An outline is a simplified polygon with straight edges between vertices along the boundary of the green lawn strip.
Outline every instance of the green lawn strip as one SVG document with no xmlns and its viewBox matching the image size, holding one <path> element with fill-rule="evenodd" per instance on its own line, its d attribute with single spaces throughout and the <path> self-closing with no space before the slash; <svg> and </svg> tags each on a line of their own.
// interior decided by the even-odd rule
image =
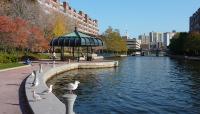
<svg viewBox="0 0 200 114">
<path fill-rule="evenodd" d="M 17 67 L 22 66 L 24 66 L 24 64 L 20 63 L 10 63 L 4 64 L 0 63 L 0 70 L 4 69 Z"/>
</svg>

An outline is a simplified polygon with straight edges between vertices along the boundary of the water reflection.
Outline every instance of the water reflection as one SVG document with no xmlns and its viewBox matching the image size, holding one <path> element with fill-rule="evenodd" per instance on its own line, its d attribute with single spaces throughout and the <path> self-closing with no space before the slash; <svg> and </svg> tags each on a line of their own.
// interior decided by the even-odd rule
<svg viewBox="0 0 200 114">
<path fill-rule="evenodd" d="M 184 90 L 184 92 L 190 94 L 190 96 L 192 99 L 192 101 L 187 101 L 192 103 L 190 105 L 193 109 L 193 110 L 197 112 L 198 114 L 200 111 L 200 101 L 199 103 L 200 99 L 200 62 L 198 61 L 177 61 L 178 65 L 183 67 L 182 68 L 180 71 L 180 72 L 184 72 L 184 74 L 187 74 L 183 77 L 188 78 L 186 79 L 190 81 L 182 81 L 183 84 L 188 85 L 186 86 L 190 89 Z"/>
<path fill-rule="evenodd" d="M 75 111 L 78 114 L 125 114 L 155 113 L 166 114 L 171 113 L 175 113 L 198 114 L 200 111 L 200 62 L 192 61 L 186 61 L 174 60 L 167 57 L 128 57 L 120 60 L 120 67 L 113 69 L 87 69 L 75 70 L 58 75 L 58 77 L 55 77 L 48 82 L 49 86 L 51 84 L 55 85 L 53 92 L 63 103 L 68 104 L 67 100 L 62 96 L 68 93 L 64 89 L 66 85 L 70 82 L 74 82 L 74 80 L 78 80 L 81 82 L 78 89 L 75 91 L 78 96 L 74 105 Z"/>
<path fill-rule="evenodd" d="M 75 94 L 67 94 L 63 95 L 63 97 L 65 101 L 66 110 L 66 114 L 75 114 L 74 110 L 73 106 L 74 108 L 75 99 L 76 101 L 77 95 Z"/>
</svg>

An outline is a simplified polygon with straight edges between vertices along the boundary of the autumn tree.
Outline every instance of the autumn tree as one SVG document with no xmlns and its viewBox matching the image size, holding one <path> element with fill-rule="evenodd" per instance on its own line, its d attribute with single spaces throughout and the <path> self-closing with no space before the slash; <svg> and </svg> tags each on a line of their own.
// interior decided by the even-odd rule
<svg viewBox="0 0 200 114">
<path fill-rule="evenodd" d="M 0 14 L 1 16 L 5 15 L 3 16 L 10 15 L 11 11 L 10 12 L 11 6 L 11 1 L 7 0 L 0 0 Z"/>
<path fill-rule="evenodd" d="M 7 47 L 11 47 L 13 42 L 12 40 L 14 39 L 14 34 L 13 34 L 16 30 L 16 26 L 12 19 L 6 16 L 0 16 L 0 44 L 1 48 L 6 49 Z"/>
<path fill-rule="evenodd" d="M 21 17 L 21 18 L 26 20 L 30 20 L 34 23 L 38 22 L 37 21 L 37 19 L 39 15 L 39 13 L 41 9 L 39 4 L 37 0 L 10 0 L 11 7 L 10 9 L 11 15 L 9 16 L 17 17 Z"/>
<path fill-rule="evenodd" d="M 66 17 L 60 14 L 57 14 L 56 17 L 53 32 L 54 37 L 58 37 L 64 34 L 69 32 L 70 29 L 69 24 L 69 19 Z"/>
<path fill-rule="evenodd" d="M 119 52 L 126 52 L 127 50 L 126 43 L 122 38 L 118 29 L 114 29 L 111 27 L 109 27 L 103 34 L 102 36 L 106 46 L 106 48 L 108 51 Z"/>
<path fill-rule="evenodd" d="M 1 46 L 1 47 L 5 46 L 11 48 L 9 47 L 16 48 L 30 48 L 34 50 L 39 50 L 35 48 L 45 48 L 45 50 L 48 46 L 48 42 L 54 37 L 57 37 L 61 35 L 72 31 L 74 26 L 73 20 L 57 11 L 53 11 L 46 12 L 46 10 L 39 4 L 37 0 L 1 0 L 0 3 L 0 13 L 2 18 L 0 18 L 0 30 L 1 28 L 0 34 L 1 42 L 0 40 Z M 30 43 L 30 40 L 33 40 L 34 42 L 38 42 L 39 47 Z M 38 37 L 41 41 L 39 42 Z M 44 42 L 46 43 L 41 43 Z"/>
<path fill-rule="evenodd" d="M 10 17 L 4 16 L 0 16 L 0 35 L 1 43 L 0 41 L 2 48 L 8 47 L 6 48 L 15 48 L 23 50 L 21 49 L 29 48 L 33 51 L 40 51 L 48 48 L 48 43 L 45 37 L 44 36 L 43 32 L 36 26 L 32 25 L 28 22 L 20 18 L 17 18 L 13 19 Z"/>
<path fill-rule="evenodd" d="M 34 52 L 34 51 L 38 51 L 39 52 L 43 51 L 43 50 L 48 48 L 48 44 L 47 39 L 44 38 L 44 35 L 42 31 L 40 31 L 38 27 L 32 27 L 30 30 L 30 37 L 28 41 L 28 45 L 29 43 L 28 47 L 30 50 Z"/>
<path fill-rule="evenodd" d="M 27 43 L 29 36 L 29 31 L 30 33 L 29 28 L 29 23 L 26 21 L 20 18 L 17 18 L 13 20 L 14 24 L 15 22 L 16 30 L 13 34 L 14 34 L 13 41 L 13 46 L 17 48 L 23 49 L 27 47 Z"/>
<path fill-rule="evenodd" d="M 56 18 L 56 20 L 54 26 L 53 33 L 55 37 L 59 37 L 59 36 L 64 34 L 66 30 L 65 26 L 64 25 L 64 20 L 61 15 L 58 15 Z"/>
</svg>

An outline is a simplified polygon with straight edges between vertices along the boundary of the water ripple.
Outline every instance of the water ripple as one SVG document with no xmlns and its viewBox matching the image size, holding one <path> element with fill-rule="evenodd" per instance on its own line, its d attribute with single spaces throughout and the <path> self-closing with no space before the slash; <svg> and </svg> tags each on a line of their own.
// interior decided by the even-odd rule
<svg viewBox="0 0 200 114">
<path fill-rule="evenodd" d="M 53 92 L 63 103 L 67 103 L 61 96 L 65 94 L 64 88 L 66 84 L 75 80 L 79 80 L 81 83 L 76 93 L 78 95 L 77 99 L 75 103 L 75 110 L 77 114 L 199 114 L 200 110 L 200 62 L 184 61 L 174 60 L 167 57 L 128 57 L 120 60 L 120 67 L 116 68 L 106 69 L 96 69 L 88 70 L 90 69 L 75 70 L 61 74 L 48 81 L 48 84 L 52 84 L 55 85 Z"/>
</svg>

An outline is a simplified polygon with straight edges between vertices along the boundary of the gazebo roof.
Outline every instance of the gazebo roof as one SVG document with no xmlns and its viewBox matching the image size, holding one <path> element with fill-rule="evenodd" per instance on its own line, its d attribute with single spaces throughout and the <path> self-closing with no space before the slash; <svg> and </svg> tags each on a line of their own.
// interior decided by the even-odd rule
<svg viewBox="0 0 200 114">
<path fill-rule="evenodd" d="M 52 39 L 51 43 L 50 41 L 50 46 L 60 46 L 75 47 L 79 47 L 94 46 L 103 46 L 103 41 L 101 39 L 94 37 L 90 36 L 79 31 L 78 32 L 76 28 L 75 31 L 71 33 L 67 34 L 65 34 L 55 39 Z"/>
</svg>

